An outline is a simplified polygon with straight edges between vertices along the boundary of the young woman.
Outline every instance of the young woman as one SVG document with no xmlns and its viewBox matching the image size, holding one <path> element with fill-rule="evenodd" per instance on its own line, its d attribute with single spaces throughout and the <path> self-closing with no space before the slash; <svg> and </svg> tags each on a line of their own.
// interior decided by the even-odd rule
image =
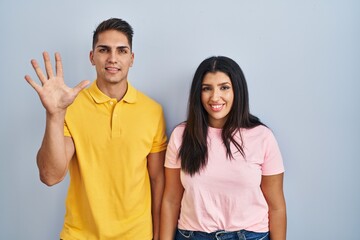
<svg viewBox="0 0 360 240">
<path fill-rule="evenodd" d="M 220 56 L 206 59 L 200 64 L 195 73 L 190 91 L 187 121 L 177 126 L 172 133 L 167 150 L 165 164 L 165 171 L 166 181 L 161 210 L 161 240 L 190 240 L 235 239 L 258 240 L 262 239 L 281 240 L 286 239 L 286 209 L 283 191 L 283 174 L 284 170 L 282 158 L 277 142 L 272 132 L 256 117 L 250 114 L 247 85 L 242 70 L 236 62 L 229 58 Z"/>
</svg>

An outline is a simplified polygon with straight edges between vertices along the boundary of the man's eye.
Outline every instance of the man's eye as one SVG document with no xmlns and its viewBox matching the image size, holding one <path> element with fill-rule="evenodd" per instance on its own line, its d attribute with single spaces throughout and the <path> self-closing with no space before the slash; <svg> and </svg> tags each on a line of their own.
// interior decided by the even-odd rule
<svg viewBox="0 0 360 240">
<path fill-rule="evenodd" d="M 99 52 L 102 53 L 107 51 L 107 49 L 99 49 Z"/>
</svg>

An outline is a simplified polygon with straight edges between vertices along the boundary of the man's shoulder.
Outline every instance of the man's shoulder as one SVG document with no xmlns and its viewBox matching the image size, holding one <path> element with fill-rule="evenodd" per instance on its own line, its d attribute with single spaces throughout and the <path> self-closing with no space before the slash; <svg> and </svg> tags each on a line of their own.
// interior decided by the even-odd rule
<svg viewBox="0 0 360 240">
<path fill-rule="evenodd" d="M 154 107 L 158 108 L 162 108 L 161 104 L 156 100 L 140 90 L 136 89 L 137 95 L 137 102 L 140 104 L 145 104 Z"/>
</svg>

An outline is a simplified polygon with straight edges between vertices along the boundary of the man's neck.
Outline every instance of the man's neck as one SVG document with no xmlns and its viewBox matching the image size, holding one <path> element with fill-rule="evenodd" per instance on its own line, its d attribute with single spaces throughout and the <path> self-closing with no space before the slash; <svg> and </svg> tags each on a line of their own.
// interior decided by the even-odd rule
<svg viewBox="0 0 360 240">
<path fill-rule="evenodd" d="M 127 91 L 128 85 L 127 79 L 117 83 L 109 83 L 103 84 L 99 81 L 97 81 L 97 85 L 100 91 L 102 92 L 109 97 L 117 99 L 117 101 L 119 101 L 123 98 Z"/>
</svg>

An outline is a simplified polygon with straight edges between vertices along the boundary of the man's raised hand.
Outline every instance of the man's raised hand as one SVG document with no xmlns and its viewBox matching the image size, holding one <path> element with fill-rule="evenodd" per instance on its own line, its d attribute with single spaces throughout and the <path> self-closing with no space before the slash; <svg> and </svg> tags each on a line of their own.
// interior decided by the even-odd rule
<svg viewBox="0 0 360 240">
<path fill-rule="evenodd" d="M 73 88 L 68 87 L 64 82 L 63 75 L 62 61 L 59 53 L 55 53 L 55 65 L 56 73 L 54 74 L 51 63 L 49 55 L 47 52 L 43 52 L 43 57 L 45 65 L 46 75 L 44 74 L 36 60 L 31 60 L 31 63 L 41 83 L 41 85 L 37 83 L 28 75 L 25 76 L 25 80 L 33 87 L 38 94 L 43 105 L 48 113 L 53 114 L 64 112 L 69 105 L 71 105 L 74 100 L 81 90 L 85 88 L 89 83 L 88 79 L 83 81 Z"/>
</svg>

